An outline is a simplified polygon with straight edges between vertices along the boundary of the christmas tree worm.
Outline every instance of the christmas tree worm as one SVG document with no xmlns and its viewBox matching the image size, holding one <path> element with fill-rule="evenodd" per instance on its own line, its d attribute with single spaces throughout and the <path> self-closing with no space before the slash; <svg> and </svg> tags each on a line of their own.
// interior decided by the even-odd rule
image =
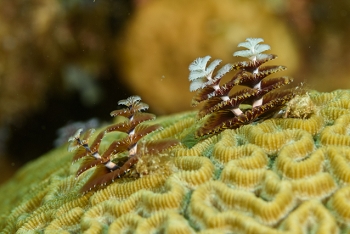
<svg viewBox="0 0 350 234">
<path fill-rule="evenodd" d="M 235 52 L 233 55 L 250 59 L 248 60 L 222 66 L 219 70 L 215 71 L 222 60 L 216 59 L 207 66 L 210 56 L 198 58 L 191 63 L 189 67 L 189 71 L 190 91 L 196 92 L 191 104 L 195 106 L 201 102 L 205 102 L 198 114 L 198 118 L 200 119 L 210 114 L 201 127 L 197 130 L 196 135 L 198 137 L 208 134 L 217 133 L 227 128 L 235 129 L 243 125 L 269 117 L 279 112 L 286 103 L 293 98 L 295 94 L 294 90 L 274 90 L 292 82 L 294 79 L 287 77 L 265 78 L 272 74 L 287 69 L 283 66 L 260 66 L 266 62 L 278 57 L 275 55 L 262 53 L 270 49 L 270 46 L 266 44 L 260 44 L 264 40 L 260 38 L 247 38 L 245 42 L 239 43 L 237 47 L 243 47 L 247 49 Z M 222 77 L 233 70 L 237 71 L 228 82 L 221 84 Z M 230 93 L 233 88 L 241 85 L 244 89 Z"/>
<path fill-rule="evenodd" d="M 166 139 L 151 141 L 139 141 L 146 135 L 162 128 L 159 124 L 145 124 L 144 122 L 155 119 L 155 115 L 149 113 L 141 112 L 148 109 L 148 105 L 142 102 L 140 96 L 132 96 L 124 100 L 119 100 L 118 105 L 125 105 L 125 108 L 111 112 L 111 116 L 123 116 L 126 121 L 108 126 L 102 131 L 97 136 L 90 146 L 88 140 L 95 130 L 91 129 L 81 136 L 82 129 L 79 129 L 69 140 L 69 151 L 76 151 L 73 161 L 84 158 L 76 174 L 77 177 L 90 168 L 96 167 L 95 171 L 85 184 L 81 190 L 84 193 L 94 189 L 98 189 L 111 183 L 120 178 L 126 173 L 138 162 L 139 158 L 146 154 L 156 154 L 180 143 L 175 139 Z M 99 150 L 100 144 L 105 135 L 115 131 L 123 132 L 127 134 L 124 138 L 113 141 L 102 154 Z M 115 155 L 127 154 L 121 160 Z"/>
</svg>

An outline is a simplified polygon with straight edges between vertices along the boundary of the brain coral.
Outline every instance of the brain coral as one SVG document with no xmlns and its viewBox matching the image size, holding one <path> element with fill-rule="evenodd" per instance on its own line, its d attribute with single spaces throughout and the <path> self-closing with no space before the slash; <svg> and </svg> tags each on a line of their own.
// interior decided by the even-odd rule
<svg viewBox="0 0 350 234">
<path fill-rule="evenodd" d="M 75 174 L 79 165 L 71 163 L 73 154 L 68 152 L 66 147 L 57 148 L 21 169 L 12 180 L 0 188 L 0 227 L 4 233 L 28 233 L 28 231 L 50 233 L 246 233 L 350 233 L 350 90 L 339 90 L 328 93 L 310 92 L 309 96 L 317 111 L 303 119 L 296 118 L 272 119 L 243 126 L 234 130 L 226 130 L 218 134 L 199 141 L 190 136 L 197 128 L 196 113 L 192 112 L 158 118 L 155 122 L 162 124 L 165 130 L 146 135 L 145 139 L 162 139 L 168 137 L 174 137 L 181 140 L 184 144 L 172 148 L 169 153 L 149 158 L 141 158 L 135 168 L 137 172 L 148 171 L 138 178 L 125 177 L 100 190 L 82 195 L 78 192 L 94 169 L 89 170 L 75 180 Z M 101 148 L 106 148 L 110 142 L 122 136 L 114 133 L 107 136 L 102 141 Z"/>
</svg>

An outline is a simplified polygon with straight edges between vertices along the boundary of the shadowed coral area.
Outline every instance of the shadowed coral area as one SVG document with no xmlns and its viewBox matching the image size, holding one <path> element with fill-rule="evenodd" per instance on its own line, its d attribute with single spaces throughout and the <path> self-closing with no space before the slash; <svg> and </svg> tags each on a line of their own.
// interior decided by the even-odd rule
<svg viewBox="0 0 350 234">
<path fill-rule="evenodd" d="M 180 140 L 182 144 L 174 147 L 163 153 L 149 157 L 143 155 L 131 171 L 139 173 L 140 177 L 126 176 L 100 190 L 82 195 L 79 191 L 95 169 L 88 170 L 75 180 L 75 175 L 80 163 L 71 164 L 73 153 L 67 152 L 66 146 L 54 150 L 23 167 L 14 178 L 0 188 L 1 199 L 0 208 L 1 217 L 0 228 L 6 233 L 25 233 L 29 231 L 71 233 L 207 233 L 345 233 L 350 231 L 350 150 L 349 146 L 350 120 L 350 90 L 338 90 L 329 93 L 309 92 L 308 97 L 314 111 L 304 119 L 296 118 L 271 119 L 224 131 L 219 134 L 196 139 L 194 133 L 202 121 L 196 121 L 196 112 L 190 112 L 157 118 L 151 123 L 163 125 L 164 130 L 154 132 L 144 137 L 144 141 L 161 139 L 172 137 Z M 107 134 L 100 144 L 104 150 L 113 141 L 123 136 L 119 134 Z M 291 108 L 290 116 L 294 116 L 293 109 L 299 108 Z"/>
</svg>

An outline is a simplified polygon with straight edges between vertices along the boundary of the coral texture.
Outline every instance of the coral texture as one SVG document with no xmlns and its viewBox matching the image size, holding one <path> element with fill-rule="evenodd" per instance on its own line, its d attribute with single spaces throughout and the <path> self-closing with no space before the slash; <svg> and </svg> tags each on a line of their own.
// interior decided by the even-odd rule
<svg viewBox="0 0 350 234">
<path fill-rule="evenodd" d="M 76 172 L 79 167 L 77 163 L 71 164 L 73 153 L 67 152 L 67 146 L 57 148 L 21 169 L 13 179 L 0 188 L 1 203 L 0 208 L 1 217 L 0 226 L 4 233 L 27 233 L 33 231 L 52 233 L 207 233 L 348 233 L 350 229 L 350 147 L 350 90 L 339 90 L 328 93 L 310 92 L 304 97 L 297 97 L 296 101 L 292 101 L 293 105 L 303 105 L 306 98 L 312 105 L 311 111 L 304 119 L 291 117 L 300 115 L 298 106 L 291 106 L 285 119 L 271 119 L 228 130 L 201 140 L 194 138 L 194 133 L 200 124 L 196 119 L 197 112 L 191 112 L 157 118 L 149 122 L 162 125 L 165 130 L 153 132 L 144 137 L 144 140 L 156 140 L 172 137 L 178 139 L 183 143 L 157 156 L 140 158 L 133 170 L 149 172 L 138 178 L 120 178 L 103 189 L 81 195 L 79 191 L 95 169 L 90 169 L 75 179 Z M 124 137 L 120 132 L 110 132 L 101 141 L 100 149 L 106 149 L 111 142 Z"/>
</svg>

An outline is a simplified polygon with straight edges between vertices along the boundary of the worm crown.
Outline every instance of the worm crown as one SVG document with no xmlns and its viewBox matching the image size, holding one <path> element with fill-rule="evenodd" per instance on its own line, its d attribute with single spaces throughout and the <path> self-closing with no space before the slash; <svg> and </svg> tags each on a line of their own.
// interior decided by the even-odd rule
<svg viewBox="0 0 350 234">
<path fill-rule="evenodd" d="M 270 49 L 270 46 L 266 44 L 260 44 L 264 40 L 260 38 L 247 38 L 245 42 L 239 43 L 237 47 L 243 47 L 247 50 L 236 51 L 233 55 L 250 59 L 247 61 L 243 61 L 232 64 L 227 64 L 216 70 L 221 61 L 217 59 L 213 61 L 208 65 L 207 64 L 211 57 L 207 56 L 194 60 L 189 67 L 189 71 L 190 91 L 196 91 L 191 104 L 195 106 L 201 102 L 205 102 L 203 106 L 199 111 L 198 118 L 202 118 L 209 115 L 202 126 L 197 130 L 196 135 L 198 137 L 208 134 L 217 133 L 227 128 L 234 129 L 249 123 L 272 116 L 276 113 L 290 100 L 295 96 L 293 90 L 274 90 L 292 82 L 292 78 L 286 77 L 269 78 L 265 79 L 269 75 L 287 69 L 283 66 L 260 66 L 270 60 L 277 58 L 276 55 L 262 53 Z M 237 71 L 228 82 L 221 84 L 222 77 L 233 70 Z M 231 93 L 231 90 L 238 85 L 245 88 Z"/>
<path fill-rule="evenodd" d="M 155 119 L 155 115 L 149 113 L 141 112 L 148 109 L 148 105 L 142 102 L 140 96 L 132 96 L 124 100 L 120 100 L 117 104 L 127 106 L 125 108 L 111 112 L 111 116 L 122 116 L 127 119 L 123 123 L 118 123 L 107 126 L 104 130 L 99 133 L 91 145 L 89 145 L 89 139 L 96 130 L 90 129 L 81 136 L 82 130 L 81 128 L 68 140 L 70 143 L 68 150 L 75 151 L 73 162 L 83 158 L 82 162 L 76 174 L 77 177 L 90 168 L 96 167 L 95 171 L 80 191 L 84 193 L 96 188 L 100 188 L 109 184 L 121 177 L 130 170 L 138 161 L 140 157 L 145 154 L 156 154 L 178 144 L 178 140 L 174 139 L 166 139 L 154 141 L 150 141 L 140 142 L 142 138 L 150 133 L 163 128 L 157 124 L 148 125 L 143 122 Z M 124 138 L 113 141 L 103 153 L 99 152 L 99 147 L 104 136 L 109 133 L 115 131 L 123 132 L 127 134 Z M 117 155 L 123 157 L 116 157 Z"/>
</svg>

